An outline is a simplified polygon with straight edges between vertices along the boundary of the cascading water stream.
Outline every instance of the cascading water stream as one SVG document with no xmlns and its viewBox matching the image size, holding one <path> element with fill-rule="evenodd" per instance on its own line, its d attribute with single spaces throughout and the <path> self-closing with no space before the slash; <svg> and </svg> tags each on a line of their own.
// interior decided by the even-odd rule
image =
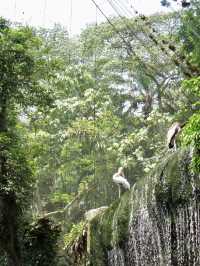
<svg viewBox="0 0 200 266">
<path fill-rule="evenodd" d="M 146 180 L 146 183 L 141 186 L 136 187 L 132 189 L 130 194 L 131 208 L 129 217 L 128 232 L 128 236 L 125 240 L 124 247 L 119 247 L 116 236 L 118 232 L 117 221 L 119 213 L 119 205 L 113 217 L 113 221 L 112 230 L 116 241 L 112 243 L 113 249 L 108 251 L 108 265 L 111 266 L 200 266 L 200 206 L 199 193 L 197 185 L 200 181 L 199 176 L 195 176 L 189 172 L 189 156 L 187 161 L 184 153 L 178 155 L 174 155 L 170 162 L 165 163 L 164 167 L 160 174 L 153 179 Z M 160 198 L 155 197 L 157 192 L 162 196 L 165 204 L 160 203 Z M 156 192 L 156 184 L 160 181 L 160 186 Z M 176 170 L 177 180 L 174 173 Z M 172 168 L 168 169 L 171 164 Z M 176 162 L 174 158 L 178 159 Z"/>
<path fill-rule="evenodd" d="M 200 240 L 200 205 L 193 201 L 186 207 L 177 209 L 175 214 L 165 213 L 159 212 L 159 210 L 155 208 L 154 218 L 152 215 L 147 209 L 143 210 L 138 213 L 137 218 L 133 220 L 129 228 L 129 237 L 127 246 L 126 261 L 127 261 L 126 265 L 132 265 L 141 266 L 145 265 L 152 266 L 156 265 L 165 266 L 171 265 L 198 266 L 200 265 L 200 252 L 199 248 Z"/>
<path fill-rule="evenodd" d="M 113 247 L 115 248 L 110 251 L 108 251 L 108 261 L 109 265 L 116 266 L 125 266 L 125 262 L 124 253 L 122 249 L 117 245 L 118 241 L 118 220 L 119 210 L 121 206 L 121 203 L 119 203 L 119 205 L 114 214 L 112 224 L 112 239 L 111 243 Z"/>
<path fill-rule="evenodd" d="M 108 252 L 108 261 L 109 265 L 118 266 L 126 266 L 125 264 L 124 257 L 124 253 L 122 249 L 118 248 L 114 248 L 113 250 L 109 251 Z"/>
</svg>

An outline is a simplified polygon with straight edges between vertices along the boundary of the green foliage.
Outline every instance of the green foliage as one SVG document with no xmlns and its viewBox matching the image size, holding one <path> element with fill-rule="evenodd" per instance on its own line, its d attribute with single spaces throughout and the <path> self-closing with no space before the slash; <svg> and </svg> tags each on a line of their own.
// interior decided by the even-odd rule
<svg viewBox="0 0 200 266">
<path fill-rule="evenodd" d="M 115 247 L 117 246 L 121 248 L 125 248 L 124 244 L 127 239 L 128 235 L 128 227 L 130 215 L 130 211 L 131 207 L 128 201 L 129 196 L 130 198 L 130 193 L 125 193 L 120 200 L 120 202 L 114 213 L 112 223 L 112 237 L 111 244 L 114 248 Z"/>
<path fill-rule="evenodd" d="M 198 110 L 199 105 L 200 107 L 200 99 L 199 101 L 200 95 L 200 77 L 195 77 L 193 78 L 188 80 L 184 80 L 182 86 L 182 92 L 189 98 L 193 105 L 193 109 L 196 110 L 196 109 Z"/>
<path fill-rule="evenodd" d="M 70 246 L 82 232 L 84 225 L 81 221 L 85 210 L 111 204 L 118 196 L 117 186 L 112 182 L 112 176 L 119 166 L 125 167 L 125 175 L 132 185 L 147 176 L 166 155 L 165 138 L 167 129 L 174 120 L 185 120 L 192 115 L 199 104 L 199 79 L 193 79 L 185 82 L 182 89 L 178 89 L 183 76 L 182 68 L 178 69 L 171 57 L 171 53 L 163 41 L 172 42 L 177 39 L 178 24 L 175 14 L 150 16 L 147 24 L 141 19 L 126 19 L 114 18 L 112 21 L 129 44 L 132 45 L 138 56 L 131 53 L 119 36 L 107 22 L 97 26 L 91 25 L 77 38 L 70 39 L 65 29 L 58 25 L 51 29 L 41 29 L 33 31 L 27 28 L 9 28 L 6 21 L 0 41 L 0 97 L 0 112 L 6 114 L 5 129 L 13 128 L 12 132 L 21 127 L 20 140 L 4 131 L 0 135 L 0 144 L 4 149 L 9 170 L 9 180 L 4 189 L 13 190 L 21 196 L 33 187 L 32 171 L 36 180 L 33 205 L 34 215 L 60 210 L 78 195 L 82 195 L 71 207 L 62 223 L 64 230 L 66 248 Z M 102 217 L 102 228 L 106 228 L 105 232 L 95 230 L 95 220 L 91 231 L 100 239 L 103 250 L 97 245 L 97 260 L 111 246 L 111 240 L 121 246 L 126 235 L 129 212 L 124 200 L 108 214 Z M 193 143 L 198 131 L 197 123 L 198 113 L 191 120 L 191 126 L 185 126 L 184 143 L 188 144 Z M 173 176 L 167 182 L 167 191 L 172 183 L 175 204 L 179 201 L 182 191 L 179 191 L 180 181 Z M 118 230 L 113 233 L 111 223 L 114 214 Z M 161 186 L 161 197 L 168 199 L 169 195 Z M 152 28 L 157 41 L 157 45 L 150 39 Z M 180 50 L 181 43 L 176 42 L 177 55 Z M 19 115 L 22 121 L 16 125 L 16 119 Z M 29 145 L 21 145 L 23 139 Z M 195 51 L 190 59 L 196 62 L 194 58 Z M 36 243 L 33 252 L 37 254 Z M 172 162 L 173 171 L 177 170 Z M 42 41 L 36 35 L 42 36 Z M 11 113 L 12 118 L 6 113 Z"/>
<path fill-rule="evenodd" d="M 64 249 L 68 250 L 76 241 L 79 237 L 80 236 L 82 235 L 83 231 L 84 230 L 86 225 L 85 222 L 81 221 L 81 222 L 77 224 L 73 224 L 70 232 L 64 235 Z"/>
<path fill-rule="evenodd" d="M 191 115 L 188 120 L 185 127 L 184 128 L 182 136 L 183 144 L 186 145 L 190 145 L 193 150 L 194 150 L 192 162 L 192 167 L 195 172 L 200 172 L 200 152 L 199 154 L 200 146 L 200 111 L 199 113 L 200 105 L 200 79 L 198 76 L 197 78 L 193 78 L 189 80 L 186 80 L 183 82 L 182 89 L 185 94 L 190 101 L 190 103 L 192 106 L 193 111 Z"/>
<path fill-rule="evenodd" d="M 39 49 L 41 43 L 39 39 L 35 36 L 29 28 L 14 29 L 8 28 L 2 35 L 0 41 L 0 57 L 1 87 L 0 85 L 1 102 L 9 97 L 9 101 L 13 100 L 17 103 L 19 103 L 27 106 L 29 104 L 33 105 L 35 103 L 41 102 L 41 97 L 44 97 L 43 100 L 47 99 L 48 95 L 47 91 L 45 91 L 44 86 L 39 85 L 38 80 L 40 78 L 42 78 L 42 72 L 46 71 L 47 63 L 46 65 L 46 60 L 39 58 L 40 54 L 37 50 Z"/>
<path fill-rule="evenodd" d="M 106 265 L 107 257 L 107 251 L 111 249 L 112 247 L 111 243 L 112 235 L 112 222 L 113 216 L 116 210 L 117 206 L 117 202 L 111 205 L 109 209 L 105 211 L 101 217 L 98 216 L 92 220 L 90 227 L 90 238 L 91 236 L 90 243 L 90 247 L 91 247 L 89 260 L 90 260 L 91 265 L 98 265 L 98 266 L 102 265 Z"/>
<path fill-rule="evenodd" d="M 31 105 L 41 107 L 50 102 L 50 89 L 46 90 L 43 85 L 45 78 L 46 68 L 49 64 L 45 58 L 46 57 L 40 58 L 40 50 L 41 42 L 39 38 L 35 36 L 32 30 L 26 27 L 18 28 L 11 28 L 7 22 L 1 19 L 2 23 L 4 21 L 6 25 L 2 31 L 0 42 L 0 71 L 1 75 L 0 90 L 0 134 L 1 156 L 1 160 L 4 166 L 1 170 L 1 189 L 7 191 L 13 191 L 17 194 L 17 199 L 25 201 L 25 199 L 30 192 L 30 190 L 33 184 L 33 179 L 31 178 L 32 172 L 28 159 L 29 157 L 27 147 L 21 140 L 22 131 L 18 132 L 20 127 L 17 124 L 17 118 L 20 112 L 19 105 L 23 108 Z M 52 72 L 48 73 L 50 76 Z"/>
<path fill-rule="evenodd" d="M 58 256 L 57 258 L 58 252 L 58 245 L 57 245 L 61 230 L 60 226 L 56 225 L 51 221 L 45 218 L 42 218 L 37 221 L 29 226 L 26 230 L 24 242 L 24 248 L 23 253 L 24 261 L 24 265 L 31 266 L 41 266 L 58 265 L 59 261 Z"/>
<path fill-rule="evenodd" d="M 160 175 L 157 181 L 155 188 L 155 194 L 158 205 L 164 208 L 169 211 L 174 210 L 179 206 L 183 206 L 183 205 L 188 203 L 193 196 L 193 191 L 192 186 L 198 187 L 199 185 L 197 179 L 195 179 L 195 185 L 192 179 L 192 174 L 190 170 L 190 165 L 191 161 L 188 150 L 182 150 L 170 156 L 164 163 L 162 161 L 157 167 L 153 173 Z"/>
<path fill-rule="evenodd" d="M 53 47 L 49 57 L 64 60 L 63 68 L 58 70 L 52 82 L 54 86 L 55 104 L 47 115 L 36 109 L 29 112 L 29 126 L 28 126 L 32 159 L 37 177 L 37 191 L 35 197 L 35 208 L 38 212 L 42 211 L 50 212 L 63 207 L 64 199 L 61 195 L 69 195 L 74 198 L 77 194 L 83 194 L 79 202 L 73 206 L 69 216 L 70 223 L 66 224 L 66 228 L 80 220 L 85 210 L 109 204 L 118 197 L 117 187 L 112 180 L 112 175 L 120 165 L 125 167 L 125 174 L 131 185 L 150 172 L 165 153 L 165 131 L 172 121 L 174 113 L 178 108 L 175 99 L 178 92 L 174 89 L 179 80 L 175 66 L 159 47 L 155 47 L 149 37 L 149 31 L 142 21 L 133 19 L 126 20 L 126 25 L 121 18 L 113 18 L 113 22 L 121 33 L 140 55 L 141 60 L 130 54 L 119 36 L 108 23 L 103 23 L 97 26 L 92 25 L 82 32 L 78 38 L 70 40 L 65 30 L 57 25 L 53 30 L 47 30 L 41 29 L 39 33 L 45 41 L 44 47 Z M 162 38 L 168 39 L 175 32 L 171 25 L 176 23 L 174 15 L 154 16 L 149 18 L 149 24 L 159 30 L 158 42 L 161 42 Z M 73 41 L 77 51 L 70 46 Z M 91 187 L 95 188 L 88 193 L 84 194 Z M 174 78 L 172 83 L 170 77 Z"/>
<path fill-rule="evenodd" d="M 183 139 L 183 143 L 186 145 L 191 145 L 191 148 L 192 146 L 194 150 L 192 162 L 192 167 L 195 172 L 200 173 L 200 112 L 197 113 L 191 116 L 184 130 Z"/>
<path fill-rule="evenodd" d="M 56 193 L 52 193 L 50 200 L 50 202 L 55 203 L 62 203 L 66 204 L 70 202 L 72 199 L 72 195 L 66 194 L 68 193 L 64 193 L 54 192 Z"/>
<path fill-rule="evenodd" d="M 34 184 L 32 162 L 26 142 L 26 130 L 22 129 L 22 124 L 20 120 L 25 114 L 21 112 L 31 108 L 38 108 L 45 109 L 51 103 L 53 98 L 50 94 L 51 90 L 51 86 L 47 86 L 47 73 L 49 82 L 56 67 L 49 62 L 45 56 L 41 57 L 41 41 L 36 37 L 31 29 L 27 27 L 15 28 L 11 27 L 8 22 L 1 18 L 0 21 L 1 26 L 0 47 L 0 142 L 0 210 L 1 214 L 0 225 L 0 244 L 3 250 L 6 255 L 10 265 L 21 265 L 21 246 L 23 246 L 23 239 L 19 237 L 20 228 L 23 224 L 23 218 L 30 213 L 28 210 L 28 205 L 32 199 L 33 190 Z"/>
<path fill-rule="evenodd" d="M 1 192 L 11 193 L 13 192 L 17 195 L 17 199 L 23 206 L 26 202 L 30 203 L 32 191 L 34 180 L 32 174 L 31 166 L 27 160 L 28 154 L 24 147 L 20 142 L 20 140 L 18 136 L 10 132 L 11 133 L 0 133 L 0 156 L 3 161 L 4 159 L 4 168 L 1 174 Z"/>
<path fill-rule="evenodd" d="M 184 130 L 184 136 L 183 136 L 185 144 L 189 145 L 190 143 L 198 149 L 200 149 L 200 117 L 200 113 L 197 113 L 192 116 L 188 122 L 188 124 Z"/>
<path fill-rule="evenodd" d="M 199 14 L 200 10 L 199 5 L 199 0 L 194 0 L 191 4 L 191 8 L 186 12 L 182 18 L 182 24 L 180 32 L 180 37 L 184 42 L 183 49 L 187 54 L 188 59 L 193 66 L 194 70 L 195 77 L 191 79 L 184 81 L 182 85 L 182 90 L 185 95 L 185 104 L 183 108 L 185 116 L 189 117 L 187 124 L 183 131 L 183 144 L 192 146 L 193 152 L 192 167 L 195 172 L 200 172 L 200 154 L 199 150 L 200 144 L 200 129 L 199 125 L 200 119 L 200 112 L 199 114 L 200 106 L 200 89 L 199 66 L 199 52 L 200 48 L 199 41 L 199 34 L 200 30 L 199 25 Z"/>
<path fill-rule="evenodd" d="M 199 64 L 199 58 L 200 60 L 199 53 L 200 49 L 199 40 L 200 28 L 199 23 L 200 19 L 200 15 L 199 0 L 195 0 L 191 1 L 191 8 L 186 11 L 182 17 L 182 22 L 179 34 L 180 38 L 183 42 L 183 47 L 187 53 L 186 53 L 188 60 L 194 65 L 192 66 L 197 67 L 198 71 L 200 66 Z"/>
</svg>

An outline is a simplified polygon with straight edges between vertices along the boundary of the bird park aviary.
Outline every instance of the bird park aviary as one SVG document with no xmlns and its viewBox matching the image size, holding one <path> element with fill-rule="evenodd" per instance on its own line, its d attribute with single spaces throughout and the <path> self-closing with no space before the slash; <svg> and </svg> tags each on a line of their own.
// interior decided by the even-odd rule
<svg viewBox="0 0 200 266">
<path fill-rule="evenodd" d="M 49 0 L 40 1 L 35 14 L 35 4 L 30 0 L 28 5 L 21 6 L 20 0 L 13 1 L 10 5 L 9 0 L 0 2 L 0 119 L 0 266 L 182 266 L 200 266 L 200 260 L 200 181 L 200 35 L 199 31 L 200 19 L 200 0 L 186 1 L 162 1 L 157 4 L 153 1 L 91 0 L 73 1 L 54 3 Z M 80 21 L 84 26 L 76 32 L 73 31 Z"/>
</svg>

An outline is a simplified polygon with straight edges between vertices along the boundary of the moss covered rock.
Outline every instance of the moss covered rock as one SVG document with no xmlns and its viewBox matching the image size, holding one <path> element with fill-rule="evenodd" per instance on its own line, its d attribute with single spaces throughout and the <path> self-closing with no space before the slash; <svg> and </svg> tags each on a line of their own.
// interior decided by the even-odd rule
<svg viewBox="0 0 200 266">
<path fill-rule="evenodd" d="M 101 216 L 92 220 L 90 226 L 90 238 L 89 265 L 96 266 L 100 266 L 109 265 L 113 266 L 154 265 L 194 265 L 189 263 L 192 261 L 196 265 L 200 265 L 198 243 L 200 237 L 197 232 L 196 228 L 200 227 L 200 216 L 199 199 L 200 183 L 199 176 L 192 173 L 190 169 L 191 161 L 191 152 L 188 150 L 180 150 L 176 152 L 169 152 L 167 155 L 154 171 L 150 177 L 146 178 L 141 178 L 129 192 L 124 193 L 120 199 L 112 204 Z"/>
</svg>

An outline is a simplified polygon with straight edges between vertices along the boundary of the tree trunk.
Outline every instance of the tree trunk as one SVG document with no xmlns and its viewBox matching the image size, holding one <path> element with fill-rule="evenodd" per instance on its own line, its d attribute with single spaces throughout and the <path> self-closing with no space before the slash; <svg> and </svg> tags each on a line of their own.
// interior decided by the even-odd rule
<svg viewBox="0 0 200 266">
<path fill-rule="evenodd" d="M 8 264 L 10 266 L 22 266 L 21 257 L 21 255 L 19 243 L 17 235 L 17 209 L 16 198 L 14 194 L 14 193 L 9 192 L 11 193 L 1 193 L 0 198 L 0 214 L 1 212 L 0 223 L 1 230 L 0 239 L 0 244 L 2 248 L 5 252 L 7 256 Z"/>
</svg>

